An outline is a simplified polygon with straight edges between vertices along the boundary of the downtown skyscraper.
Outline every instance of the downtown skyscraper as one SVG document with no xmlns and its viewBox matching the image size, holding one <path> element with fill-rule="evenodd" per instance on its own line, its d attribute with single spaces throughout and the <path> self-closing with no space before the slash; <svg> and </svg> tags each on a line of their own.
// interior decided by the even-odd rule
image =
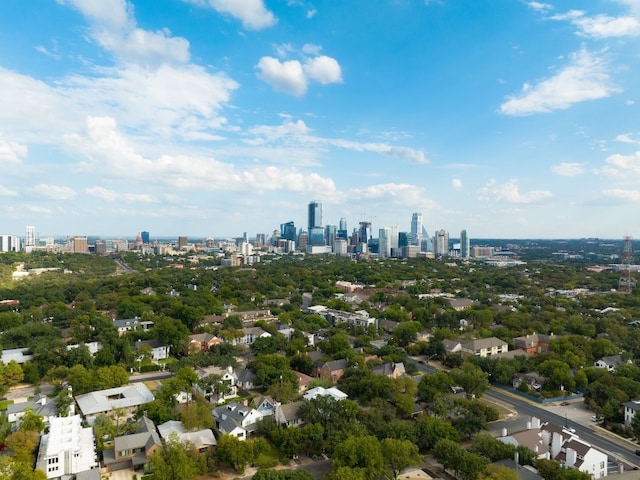
<svg viewBox="0 0 640 480">
<path fill-rule="evenodd" d="M 309 244 L 317 246 L 321 245 L 325 245 L 324 230 L 322 220 L 322 204 L 316 201 L 311 201 L 308 206 L 308 230 Z"/>
<path fill-rule="evenodd" d="M 409 240 L 412 245 L 420 245 L 421 238 L 423 229 L 423 220 L 422 213 L 416 212 L 412 214 L 411 225 L 410 239 Z"/>
</svg>

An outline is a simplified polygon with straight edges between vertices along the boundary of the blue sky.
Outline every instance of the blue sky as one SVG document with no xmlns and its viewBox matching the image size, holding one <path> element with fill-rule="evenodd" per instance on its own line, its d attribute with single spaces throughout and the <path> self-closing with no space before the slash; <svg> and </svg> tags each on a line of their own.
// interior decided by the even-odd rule
<svg viewBox="0 0 640 480">
<path fill-rule="evenodd" d="M 25 225 L 34 225 L 41 236 L 62 234 L 133 235 L 144 229 L 155 235 L 233 236 L 271 232 L 286 220 L 306 225 L 306 204 L 313 199 L 323 203 L 324 224 L 335 224 L 345 216 L 350 230 L 362 219 L 371 220 L 374 230 L 390 225 L 409 231 L 412 212 L 422 212 L 427 232 L 446 228 L 454 237 L 464 227 L 472 238 L 556 238 L 636 235 L 640 198 L 640 0 L 553 1 L 483 0 L 25 0 L 0 3 L 0 233 L 23 235 Z"/>
</svg>

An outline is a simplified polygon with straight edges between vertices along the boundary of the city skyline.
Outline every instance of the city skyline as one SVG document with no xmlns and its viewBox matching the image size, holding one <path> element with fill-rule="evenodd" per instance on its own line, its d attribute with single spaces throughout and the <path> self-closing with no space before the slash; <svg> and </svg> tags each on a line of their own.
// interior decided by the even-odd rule
<svg viewBox="0 0 640 480">
<path fill-rule="evenodd" d="M 350 233 L 360 221 L 371 221 L 374 233 L 388 226 L 411 232 L 411 213 L 420 212 L 427 232 L 467 230 L 473 238 L 620 238 L 634 231 L 629 224 L 640 204 L 640 123 L 637 49 L 640 45 L 640 0 L 610 0 L 547 2 L 530 1 L 454 2 L 443 0 L 388 0 L 372 6 L 363 2 L 176 0 L 159 4 L 140 0 L 62 0 L 43 2 L 27 1 L 0 3 L 0 233 L 25 236 L 25 227 L 35 225 L 40 235 L 134 236 L 142 230 L 161 238 L 174 235 L 234 237 L 246 232 L 267 234 L 290 220 L 299 228 L 307 225 L 310 198 L 322 204 L 323 225 L 336 225 L 346 217 Z"/>
</svg>

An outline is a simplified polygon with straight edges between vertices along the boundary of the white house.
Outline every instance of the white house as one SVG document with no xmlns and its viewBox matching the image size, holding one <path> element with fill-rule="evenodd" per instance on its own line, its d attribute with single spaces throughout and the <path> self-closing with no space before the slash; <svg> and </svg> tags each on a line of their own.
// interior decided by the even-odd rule
<svg viewBox="0 0 640 480">
<path fill-rule="evenodd" d="M 542 423 L 537 417 L 532 417 L 528 423 L 526 430 L 507 435 L 506 430 L 498 439 L 506 443 L 525 446 L 534 452 L 538 458 L 550 459 L 559 462 L 563 467 L 574 468 L 580 471 L 588 473 L 594 480 L 607 476 L 607 455 L 582 440 L 575 434 L 561 426 L 549 423 Z"/>
<path fill-rule="evenodd" d="M 199 453 L 203 453 L 214 448 L 218 444 L 211 429 L 203 429 L 191 431 L 187 430 L 182 422 L 178 421 L 168 421 L 157 426 L 160 435 L 165 442 L 170 438 L 172 434 L 176 434 L 180 442 L 185 443 L 191 443 Z"/>
<path fill-rule="evenodd" d="M 156 362 L 169 358 L 170 354 L 170 346 L 164 344 L 158 340 L 138 340 L 135 345 L 136 350 L 139 350 L 143 345 L 148 345 L 151 349 L 152 360 Z"/>
<path fill-rule="evenodd" d="M 271 337 L 271 334 L 266 331 L 260 327 L 247 327 L 242 329 L 242 337 L 233 339 L 232 343 L 235 347 L 235 345 L 251 345 L 259 338 Z"/>
<path fill-rule="evenodd" d="M 331 387 L 326 389 L 320 386 L 307 391 L 303 396 L 307 400 L 311 400 L 319 396 L 323 397 L 326 396 L 330 396 L 338 401 L 345 399 L 349 396 L 340 390 L 336 387 Z"/>
<path fill-rule="evenodd" d="M 42 415 L 45 425 L 49 425 L 51 419 L 57 416 L 56 403 L 45 395 L 37 394 L 32 401 L 10 404 L 7 407 L 7 420 L 11 423 L 17 422 L 24 417 L 26 411 L 30 409 L 37 415 Z"/>
<path fill-rule="evenodd" d="M 634 401 L 626 402 L 623 404 L 624 408 L 624 420 L 626 427 L 630 427 L 633 420 L 636 414 L 640 409 L 640 401 L 636 400 Z"/>
<path fill-rule="evenodd" d="M 74 475 L 98 468 L 97 457 L 95 449 L 95 439 L 91 427 L 82 428 L 82 418 L 78 415 L 67 417 L 57 417 L 50 420 L 49 433 L 42 436 L 37 460 L 36 467 L 44 471 L 49 479 L 57 479 L 69 475 Z"/>
<path fill-rule="evenodd" d="M 622 357 L 621 355 L 614 355 L 610 356 L 606 356 L 601 358 L 594 362 L 594 366 L 597 368 L 601 368 L 605 369 L 610 372 L 614 372 L 617 366 L 627 363 Z"/>
<path fill-rule="evenodd" d="M 221 434 L 225 433 L 236 437 L 243 441 L 246 440 L 247 436 L 257 430 L 257 424 L 264 416 L 261 412 L 245 405 L 235 402 L 230 403 L 213 409 L 212 414 L 218 430 Z"/>
<path fill-rule="evenodd" d="M 229 399 L 237 397 L 238 385 L 238 377 L 232 366 L 225 368 L 214 366 L 210 366 L 206 367 L 197 367 L 195 371 L 201 381 L 210 375 L 217 375 L 221 377 L 221 381 L 227 385 L 230 390 L 226 393 L 214 393 L 205 391 L 198 383 L 194 384 L 194 389 L 203 397 L 214 403 L 223 403 Z"/>
</svg>

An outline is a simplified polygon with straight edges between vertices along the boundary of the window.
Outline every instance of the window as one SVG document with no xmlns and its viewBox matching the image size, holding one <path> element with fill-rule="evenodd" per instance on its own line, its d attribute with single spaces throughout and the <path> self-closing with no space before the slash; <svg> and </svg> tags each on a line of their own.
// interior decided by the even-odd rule
<svg viewBox="0 0 640 480">
<path fill-rule="evenodd" d="M 600 469 L 604 469 L 605 467 L 605 462 L 603 462 L 605 461 L 601 462 L 600 467 Z"/>
<path fill-rule="evenodd" d="M 58 464 L 59 462 L 59 458 L 57 457 L 52 457 L 47 459 L 47 464 L 50 465 Z"/>
</svg>

